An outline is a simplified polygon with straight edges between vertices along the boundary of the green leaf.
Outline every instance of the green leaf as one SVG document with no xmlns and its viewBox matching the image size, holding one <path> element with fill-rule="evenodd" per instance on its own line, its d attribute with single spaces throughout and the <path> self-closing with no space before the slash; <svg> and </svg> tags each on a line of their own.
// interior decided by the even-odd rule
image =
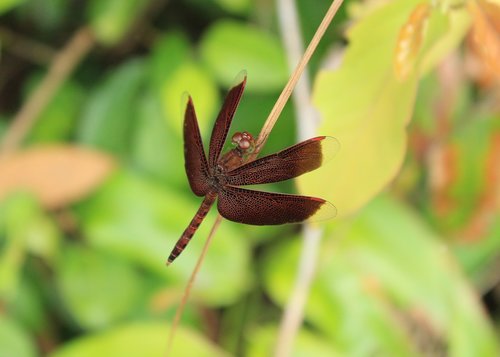
<svg viewBox="0 0 500 357">
<path fill-rule="evenodd" d="M 285 56 L 280 44 L 278 38 L 269 33 L 252 26 L 232 21 L 219 21 L 206 32 L 201 42 L 200 49 L 202 57 L 218 81 L 226 87 L 231 86 L 236 75 L 243 69 L 247 70 L 248 76 L 247 91 L 252 92 L 272 92 L 280 90 L 285 84 L 288 78 L 288 71 Z"/>
<path fill-rule="evenodd" d="M 28 252 L 43 258 L 50 264 L 58 253 L 60 237 L 59 232 L 54 224 L 46 215 L 41 208 L 39 204 L 32 195 L 22 193 L 18 193 L 10 196 L 1 203 L 0 208 L 0 238 L 2 238 L 2 248 L 0 251 L 0 296 L 7 301 L 11 301 L 15 295 L 16 296 L 23 266 Z"/>
<path fill-rule="evenodd" d="M 11 320 L 6 315 L 0 315 L 0 356 L 33 357 L 37 355 L 35 349 L 34 343 L 15 321 Z"/>
<path fill-rule="evenodd" d="M 73 132 L 81 111 L 84 98 L 84 92 L 80 85 L 75 82 L 68 81 L 59 89 L 45 109 L 42 112 L 36 121 L 28 136 L 29 143 L 39 143 L 63 141 L 69 139 Z"/>
<path fill-rule="evenodd" d="M 26 329 L 35 334 L 43 334 L 49 325 L 49 315 L 51 311 L 47 307 L 46 303 L 40 290 L 39 289 L 39 281 L 24 274 L 21 280 L 16 293 L 11 300 L 7 308 L 11 316 Z"/>
<path fill-rule="evenodd" d="M 2 14 L 10 10 L 10 9 L 23 3 L 26 0 L 0 0 L 0 14 Z"/>
<path fill-rule="evenodd" d="M 325 339 L 318 336 L 320 334 L 314 334 L 304 328 L 302 328 L 294 340 L 291 357 L 307 357 L 311 356 L 318 357 L 329 357 L 342 356 L 333 348 L 333 344 Z M 276 327 L 272 326 L 262 326 L 250 332 L 248 337 L 249 345 L 249 349 L 246 355 L 249 357 L 272 356 L 275 350 L 276 338 L 278 331 Z"/>
<path fill-rule="evenodd" d="M 184 63 L 191 60 L 190 44 L 186 36 L 179 32 L 169 32 L 156 40 L 150 56 L 149 57 L 149 78 L 154 88 L 161 89 L 163 86 L 177 69 Z"/>
<path fill-rule="evenodd" d="M 102 254 L 84 247 L 75 245 L 66 247 L 56 270 L 56 281 L 64 305 L 68 310 L 70 314 L 80 327 L 88 329 L 103 328 L 131 314 L 141 291 L 141 278 L 131 265 L 114 256 Z"/>
<path fill-rule="evenodd" d="M 219 93 L 216 84 L 211 76 L 193 60 L 189 43 L 185 37 L 177 33 L 168 33 L 155 43 L 150 62 L 150 76 L 151 82 L 156 91 L 157 96 L 162 106 L 163 113 L 169 126 L 169 135 L 175 135 L 175 140 L 179 140 L 182 136 L 182 125 L 185 107 L 181 96 L 186 92 L 193 97 L 201 132 L 207 132 L 209 126 L 215 116 L 219 103 Z"/>
<path fill-rule="evenodd" d="M 7 120 L 4 116 L 0 115 L 0 139 L 3 138 L 4 135 L 8 128 L 8 126 L 6 120 Z M 0 54 L 0 61 L 1 59 L 1 52 Z M 0 44 L 1 46 L 1 42 Z"/>
<path fill-rule="evenodd" d="M 201 131 L 206 133 L 208 128 L 214 120 L 215 115 L 218 110 L 219 99 L 218 90 L 214 81 L 200 66 L 193 62 L 188 61 L 177 68 L 169 77 L 168 81 L 164 82 L 160 89 L 160 97 L 165 115 L 171 128 L 181 137 L 185 102 L 182 101 L 182 94 L 187 91 L 193 99 L 197 116 Z"/>
<path fill-rule="evenodd" d="M 53 34 L 63 27 L 67 24 L 68 19 L 74 13 L 75 9 L 74 5 L 65 0 L 35 1 L 27 1 L 23 0 L 23 3 L 16 12 L 17 20 L 27 23 L 30 23 L 32 33 L 40 33 Z M 33 52 L 37 52 L 34 48 Z"/>
<path fill-rule="evenodd" d="M 125 172 L 118 172 L 93 198 L 80 206 L 78 212 L 81 220 L 84 234 L 90 244 L 100 250 L 106 250 L 113 254 L 119 254 L 166 279 L 183 287 L 201 251 L 206 238 L 215 218 L 216 209 L 213 208 L 182 255 L 168 268 L 164 265 L 168 255 L 201 204 L 201 199 L 189 200 L 172 191 Z M 215 235 L 203 266 L 193 290 L 195 297 L 210 305 L 223 305 L 231 303 L 249 288 L 250 278 L 249 274 L 250 268 L 249 246 L 245 237 L 234 228 L 237 224 L 230 222 L 223 222 Z"/>
<path fill-rule="evenodd" d="M 18 222 L 12 219 L 6 219 L 6 227 L 2 227 L 5 232 L 5 237 L 2 237 L 2 249 L 0 253 L 0 297 L 6 301 L 11 301 L 17 290 L 21 274 L 21 270 L 25 260 L 26 255 L 25 238 L 23 234 L 22 229 L 18 226 Z"/>
<path fill-rule="evenodd" d="M 130 60 L 114 71 L 109 76 L 93 93 L 90 97 L 83 114 L 81 123 L 78 134 L 79 141 L 85 144 L 100 148 L 118 155 L 125 155 L 130 149 L 130 138 L 132 130 L 132 124 L 135 118 L 135 101 L 139 93 L 145 77 L 145 65 L 143 61 L 139 60 Z"/>
<path fill-rule="evenodd" d="M 120 41 L 134 23 L 137 17 L 144 9 L 151 0 L 91 0 L 88 6 L 88 14 L 92 28 L 98 40 L 107 45 L 111 45 Z"/>
<path fill-rule="evenodd" d="M 69 343 L 50 355 L 50 357 L 72 357 L 91 356 L 95 357 L 114 356 L 131 357 L 135 356 L 150 357 L 159 357 L 165 355 L 166 343 L 168 336 L 169 330 L 166 323 L 158 322 L 145 322 L 143 323 L 134 323 L 89 336 L 77 339 Z M 176 333 L 171 352 L 173 356 L 194 357 L 223 357 L 228 356 L 225 352 L 216 347 L 213 343 L 207 340 L 199 334 L 193 331 L 179 328 Z"/>
<path fill-rule="evenodd" d="M 467 283 L 453 258 L 436 236 L 405 206 L 386 196 L 381 196 L 370 203 L 351 221 L 346 221 L 335 227 L 322 249 L 322 258 L 319 264 L 318 275 L 313 287 L 307 307 L 306 319 L 334 341 L 342 355 L 355 356 L 364 356 L 376 353 L 386 356 L 418 356 L 422 345 L 418 343 L 422 337 L 426 347 L 433 346 L 439 350 L 447 350 L 450 356 L 497 356 L 500 350 L 491 326 L 485 317 L 473 291 Z M 275 300 L 281 304 L 285 302 L 294 281 L 289 266 L 297 261 L 300 247 L 299 242 L 286 242 L 265 258 L 264 273 L 266 287 Z"/>
<path fill-rule="evenodd" d="M 239 14 L 243 14 L 248 13 L 253 3 L 249 0 L 214 0 L 220 7 L 229 12 Z"/>
<path fill-rule="evenodd" d="M 26 232 L 26 248 L 29 253 L 40 258 L 44 259 L 47 264 L 51 265 L 57 257 L 60 252 L 60 245 L 62 237 L 59 229 L 56 224 L 46 213 L 42 211 L 41 207 L 37 204 L 36 211 L 30 221 L 24 221 Z"/>
<path fill-rule="evenodd" d="M 397 173 L 401 166 L 406 149 L 406 127 L 412 115 L 418 81 L 415 70 L 406 81 L 397 80 L 393 67 L 393 59 L 396 40 L 400 30 L 414 8 L 421 1 L 413 0 L 392 2 L 378 8 L 355 25 L 348 34 L 350 44 L 346 52 L 341 66 L 338 70 L 320 72 L 314 87 L 313 99 L 323 118 L 323 124 L 318 130 L 321 134 L 334 136 L 340 141 L 341 151 L 332 161 L 321 169 L 299 179 L 301 191 L 330 200 L 337 206 L 340 216 L 345 216 L 353 213 L 365 204 L 386 185 Z M 430 31 L 427 35 L 426 43 L 434 43 L 447 34 L 440 31 Z M 431 23 L 442 21 L 446 23 L 449 18 L 442 16 L 434 16 Z M 325 177 L 329 177 L 329 185 L 324 185 Z M 440 52 L 441 58 L 447 53 Z M 377 46 L 368 46 L 369 42 Z"/>
<path fill-rule="evenodd" d="M 132 156 L 136 167 L 173 186 L 187 188 L 184 168 L 183 153 L 183 146 L 180 136 L 169 127 L 163 114 L 161 104 L 158 99 L 150 94 L 145 94 L 140 100 L 138 104 L 137 123 L 134 133 L 132 148 Z"/>
<path fill-rule="evenodd" d="M 486 192 L 487 184 L 487 175 L 488 169 L 489 152 L 494 147 L 496 138 L 494 137 L 499 133 L 494 128 L 499 118 L 487 118 L 481 117 L 476 118 L 465 124 L 458 130 L 454 132 L 448 144 L 454 155 L 457 159 L 456 166 L 453 171 L 453 179 L 446 189 L 447 194 L 453 206 L 454 210 L 444 217 L 437 212 L 434 211 L 436 224 L 449 230 L 460 229 L 469 218 L 477 213 L 485 194 L 490 194 Z"/>
<path fill-rule="evenodd" d="M 500 218 L 497 214 L 493 220 L 493 224 L 489 231 L 478 241 L 471 242 L 469 241 L 460 241 L 455 243 L 453 247 L 461 266 L 462 266 L 467 273 L 469 278 L 477 288 L 478 291 L 487 291 L 497 284 L 497 278 L 491 272 L 496 270 L 496 266 L 500 253 Z"/>
<path fill-rule="evenodd" d="M 438 11 L 433 11 L 431 15 L 428 30 L 429 34 L 426 37 L 423 46 L 423 51 L 422 60 L 420 65 L 422 74 L 426 74 L 442 61 L 448 54 L 459 46 L 464 39 L 470 27 L 471 21 L 466 6 L 458 6 L 455 8 L 451 9 L 445 13 Z"/>
</svg>

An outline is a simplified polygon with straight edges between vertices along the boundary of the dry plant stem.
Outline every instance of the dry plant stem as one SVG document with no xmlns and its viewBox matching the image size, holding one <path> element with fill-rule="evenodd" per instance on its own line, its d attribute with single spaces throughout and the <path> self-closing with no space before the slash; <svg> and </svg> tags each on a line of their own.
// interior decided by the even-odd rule
<svg viewBox="0 0 500 357">
<path fill-rule="evenodd" d="M 331 5 L 302 57 L 281 94 L 270 113 L 256 141 L 256 148 L 254 153 L 252 159 L 256 157 L 266 142 L 269 135 L 291 94 L 298 80 L 301 76 L 306 66 L 329 25 L 344 0 L 334 0 Z"/>
<path fill-rule="evenodd" d="M 22 140 L 26 134 L 34 124 L 39 115 L 50 101 L 58 89 L 92 47 L 95 41 L 90 29 L 84 27 L 76 32 L 69 42 L 55 57 L 46 75 L 14 118 L 12 123 L 4 137 L 4 139 L 0 146 L 0 155 L 13 151 L 21 144 Z"/>
<path fill-rule="evenodd" d="M 304 309 L 310 289 L 311 284 L 314 278 L 319 248 L 321 242 L 322 230 L 306 223 L 303 230 L 303 242 L 295 282 L 283 314 L 275 347 L 275 356 L 280 357 L 290 356 L 293 349 L 293 343 L 303 321 Z M 294 0 L 277 0 L 280 28 L 290 68 L 293 69 L 298 62 L 303 51 L 302 39 L 297 11 Z M 314 136 L 319 122 L 319 116 L 310 103 L 311 94 L 309 77 L 306 70 L 298 83 L 293 93 L 293 97 L 297 115 L 299 139 L 301 141 Z"/>
<path fill-rule="evenodd" d="M 176 313 L 170 329 L 167 346 L 166 356 L 170 355 L 171 350 L 174 337 L 183 312 L 191 291 L 192 287 L 206 255 L 210 244 L 212 239 L 222 220 L 222 216 L 218 215 L 205 242 L 203 249 L 198 259 L 194 269 L 185 288 L 183 296 L 179 306 L 176 311 Z"/>
<path fill-rule="evenodd" d="M 293 289 L 289 299 L 281 322 L 274 356 L 279 357 L 286 357 L 291 355 L 294 341 L 303 319 L 304 309 L 309 293 L 311 284 L 315 275 L 317 258 L 319 254 L 319 250 L 322 234 L 322 230 L 305 224 L 303 232 L 304 241 L 299 263 L 298 270 Z"/>
</svg>

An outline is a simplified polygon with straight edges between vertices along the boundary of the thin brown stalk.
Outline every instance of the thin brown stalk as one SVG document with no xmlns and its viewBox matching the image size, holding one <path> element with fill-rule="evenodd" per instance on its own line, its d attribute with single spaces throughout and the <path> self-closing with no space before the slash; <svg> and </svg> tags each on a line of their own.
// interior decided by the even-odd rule
<svg viewBox="0 0 500 357">
<path fill-rule="evenodd" d="M 59 52 L 55 55 L 52 63 L 46 75 L 21 108 L 14 118 L 0 146 L 0 154 L 5 154 L 14 150 L 19 147 L 24 137 L 36 121 L 40 114 L 53 97 L 57 91 L 78 64 L 90 50 L 95 42 L 94 38 L 89 28 L 83 27 L 75 33 L 66 46 Z"/>
<path fill-rule="evenodd" d="M 198 259 L 194 269 L 189 279 L 183 294 L 180 304 L 177 309 L 171 328 L 170 328 L 167 346 L 166 356 L 169 356 L 171 352 L 173 340 L 179 323 L 194 283 L 194 282 L 199 271 L 206 255 L 210 244 L 215 233 L 222 220 L 222 216 L 218 215 L 205 242 L 203 249 Z"/>
<path fill-rule="evenodd" d="M 257 139 L 254 157 L 258 154 L 267 140 L 270 133 L 283 109 L 291 94 L 297 82 L 304 71 L 318 44 L 339 8 L 344 0 L 334 0 L 329 8 L 305 52 L 291 76 L 270 113 Z"/>
</svg>

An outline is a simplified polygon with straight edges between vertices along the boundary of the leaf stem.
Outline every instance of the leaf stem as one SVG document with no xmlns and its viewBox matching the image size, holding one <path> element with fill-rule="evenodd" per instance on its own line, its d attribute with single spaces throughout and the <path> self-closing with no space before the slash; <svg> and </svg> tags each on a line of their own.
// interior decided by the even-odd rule
<svg viewBox="0 0 500 357">
<path fill-rule="evenodd" d="M 183 294 L 180 304 L 177 309 L 169 334 L 166 353 L 166 356 L 169 356 L 171 351 L 174 337 L 183 312 L 192 289 L 194 282 L 204 260 L 213 237 L 220 224 L 222 220 L 222 216 L 218 215 L 206 240 L 201 253 L 198 259 L 194 269 L 191 274 Z"/>
</svg>

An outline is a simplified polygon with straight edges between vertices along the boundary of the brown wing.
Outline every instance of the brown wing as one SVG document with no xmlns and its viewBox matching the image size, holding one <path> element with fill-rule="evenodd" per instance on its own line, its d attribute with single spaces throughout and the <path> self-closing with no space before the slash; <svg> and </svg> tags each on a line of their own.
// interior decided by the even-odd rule
<svg viewBox="0 0 500 357">
<path fill-rule="evenodd" d="M 205 154 L 197 119 L 193 103 L 190 96 L 187 103 L 185 112 L 183 133 L 184 139 L 184 146 L 185 168 L 191 189 L 197 196 L 205 196 L 209 189 L 208 178 L 209 176 L 208 165 Z"/>
<path fill-rule="evenodd" d="M 218 209 L 221 215 L 229 220 L 241 223 L 255 225 L 276 225 L 288 223 L 295 223 L 310 219 L 318 221 L 334 217 L 336 214 L 336 208 L 331 204 L 323 199 L 312 197 L 249 190 L 237 187 L 226 186 L 218 192 Z"/>
<path fill-rule="evenodd" d="M 337 140 L 332 137 L 321 136 L 307 140 L 285 149 L 277 153 L 269 155 L 243 165 L 227 173 L 223 183 L 230 185 L 237 186 L 268 183 L 282 181 L 302 175 L 319 167 L 325 161 L 333 156 L 338 149 L 339 145 Z"/>
<path fill-rule="evenodd" d="M 210 167 L 214 167 L 216 164 L 224 145 L 231 123 L 240 100 L 246 83 L 246 76 L 243 72 L 243 79 L 236 85 L 229 90 L 222 107 L 215 122 L 211 137 L 209 149 L 209 163 Z"/>
</svg>

